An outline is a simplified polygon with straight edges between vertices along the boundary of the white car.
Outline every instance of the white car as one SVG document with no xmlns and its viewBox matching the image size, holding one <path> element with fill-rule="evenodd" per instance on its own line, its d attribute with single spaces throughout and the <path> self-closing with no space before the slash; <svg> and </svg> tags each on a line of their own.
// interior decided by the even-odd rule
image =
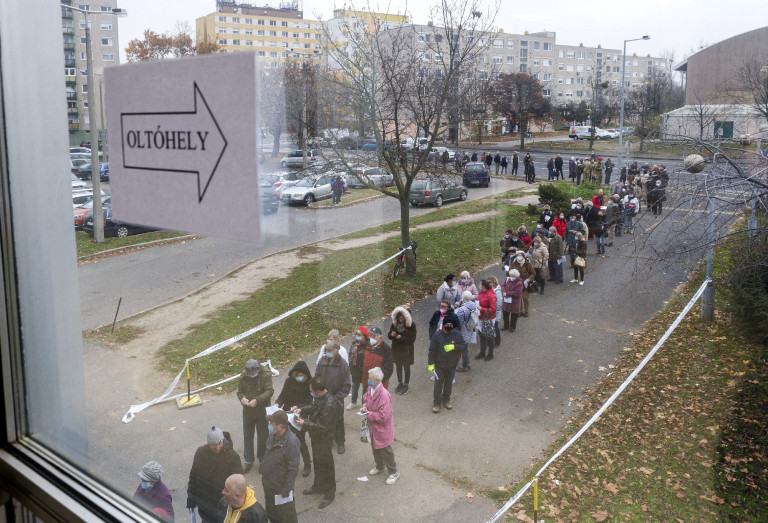
<svg viewBox="0 0 768 523">
<path fill-rule="evenodd" d="M 291 172 L 277 172 L 263 175 L 263 180 L 268 183 L 271 183 L 275 191 L 280 195 L 286 189 L 296 184 L 297 182 L 305 177 L 304 173 L 300 171 L 295 171 Z"/>
<path fill-rule="evenodd" d="M 294 150 L 282 158 L 280 164 L 282 168 L 291 167 L 297 167 L 301 168 L 303 165 L 304 150 Z M 320 156 L 318 151 L 313 151 L 307 150 L 307 161 L 308 165 L 317 161 Z"/>
<path fill-rule="evenodd" d="M 70 173 L 71 177 L 72 190 L 74 191 L 79 190 L 86 190 L 89 188 L 87 184 L 79 179 L 74 174 Z"/>
<path fill-rule="evenodd" d="M 84 190 L 80 189 L 78 190 L 73 190 L 72 194 L 73 202 L 73 208 L 79 207 L 89 202 L 93 199 L 93 189 L 88 189 Z M 106 195 L 102 189 L 101 193 L 102 197 Z"/>
<path fill-rule="evenodd" d="M 309 205 L 315 201 L 332 197 L 331 186 L 332 177 L 328 175 L 323 175 L 319 177 L 306 177 L 300 180 L 291 187 L 286 188 L 281 195 L 281 201 L 290 204 L 298 204 Z"/>
<path fill-rule="evenodd" d="M 453 161 L 455 157 L 455 153 L 456 152 L 446 147 L 436 146 L 432 148 L 431 153 L 435 155 L 438 160 L 442 160 L 443 152 L 446 151 L 448 152 L 448 160 Z"/>
<path fill-rule="evenodd" d="M 87 155 L 87 157 L 91 157 L 91 151 L 89 148 L 81 147 L 72 147 L 70 148 L 69 149 L 70 155 L 75 154 L 83 155 Z"/>
<path fill-rule="evenodd" d="M 70 169 L 74 169 L 82 167 L 91 163 L 90 157 L 86 158 L 71 158 L 70 161 Z"/>
<path fill-rule="evenodd" d="M 355 171 L 360 177 L 360 178 L 350 173 L 344 177 L 349 188 L 363 188 L 367 186 L 364 182 L 367 180 L 373 185 L 381 187 L 390 186 L 394 185 L 394 179 L 393 175 L 383 168 L 375 167 L 370 167 L 357 165 L 353 167 Z"/>
<path fill-rule="evenodd" d="M 609 134 L 611 138 L 618 138 L 620 134 L 619 130 L 617 129 L 606 129 L 605 131 Z"/>
</svg>

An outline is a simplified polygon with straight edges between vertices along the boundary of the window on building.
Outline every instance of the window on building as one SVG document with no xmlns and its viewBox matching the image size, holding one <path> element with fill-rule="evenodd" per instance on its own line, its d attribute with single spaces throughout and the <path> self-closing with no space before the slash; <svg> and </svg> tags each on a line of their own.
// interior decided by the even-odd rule
<svg viewBox="0 0 768 523">
<path fill-rule="evenodd" d="M 528 54 L 528 50 L 527 48 L 525 49 L 520 49 L 519 54 L 519 55 L 521 59 L 526 59 L 527 61 Z"/>
<path fill-rule="evenodd" d="M 543 59 L 543 66 L 547 67 L 551 67 L 552 65 L 552 59 Z"/>
<path fill-rule="evenodd" d="M 65 68 L 65 76 L 76 76 L 76 68 Z"/>
<path fill-rule="evenodd" d="M 113 41 L 111 37 L 106 37 L 108 38 L 101 38 L 101 45 L 104 46 L 112 46 L 112 41 Z"/>
<path fill-rule="evenodd" d="M 419 33 L 418 36 L 418 41 L 423 42 L 430 42 L 430 34 L 426 33 Z"/>
<path fill-rule="evenodd" d="M 539 80 L 539 73 L 537 72 L 532 74 L 533 78 Z"/>
<path fill-rule="evenodd" d="M 487 79 L 488 77 L 488 71 L 486 70 L 480 70 L 478 73 L 478 78 L 481 79 Z"/>
<path fill-rule="evenodd" d="M 480 55 L 478 58 L 478 63 L 487 63 L 487 59 L 486 55 Z"/>
<path fill-rule="evenodd" d="M 90 11 L 90 6 L 88 5 L 84 5 L 80 4 L 79 6 L 78 4 L 79 9 L 87 11 Z"/>
<path fill-rule="evenodd" d="M 510 55 L 508 55 L 507 58 L 507 64 L 512 65 L 510 64 L 514 64 L 514 56 Z"/>
<path fill-rule="evenodd" d="M 218 22 L 226 23 L 226 21 L 227 21 L 225 16 L 220 16 L 217 18 Z"/>
<path fill-rule="evenodd" d="M 514 48 L 514 40 L 510 39 L 507 39 L 507 47 L 510 48 Z"/>
<path fill-rule="evenodd" d="M 582 77 L 578 77 L 577 80 L 577 84 L 582 84 L 582 86 L 585 82 L 583 81 L 586 80 Z"/>
<path fill-rule="evenodd" d="M 253 19 L 251 18 L 245 18 L 245 20 L 244 21 L 246 25 L 253 25 Z"/>
<path fill-rule="evenodd" d="M 258 56 L 263 57 L 267 56 L 266 55 L 266 52 L 264 51 L 258 51 Z"/>
<path fill-rule="evenodd" d="M 102 22 L 100 25 L 100 29 L 103 31 L 109 31 L 113 29 L 113 25 L 112 22 Z"/>
<path fill-rule="evenodd" d="M 493 63 L 496 64 L 503 64 L 503 57 L 494 55 L 493 58 Z"/>
<path fill-rule="evenodd" d="M 238 34 L 240 34 L 240 30 L 236 28 L 232 28 L 232 34 L 240 35 Z"/>
<path fill-rule="evenodd" d="M 534 41 L 533 44 L 533 49 L 535 50 L 539 50 L 540 48 L 540 42 L 538 41 Z"/>
<path fill-rule="evenodd" d="M 575 80 L 571 77 L 567 77 L 569 78 L 566 78 L 565 84 L 569 85 L 573 84 L 573 80 Z"/>
<path fill-rule="evenodd" d="M 576 67 L 576 71 L 578 72 L 582 72 L 584 71 L 584 67 L 583 65 L 579 65 Z"/>
<path fill-rule="evenodd" d="M 542 89 L 542 95 L 545 97 L 550 97 L 551 95 L 551 89 Z"/>
<path fill-rule="evenodd" d="M 433 74 L 434 78 L 441 78 L 443 77 L 443 73 L 442 69 L 434 69 Z"/>
<path fill-rule="evenodd" d="M 274 20 L 270 20 L 269 23 L 270 26 L 276 26 L 277 24 L 278 23 Z"/>
<path fill-rule="evenodd" d="M 613 72 L 617 73 L 620 72 L 620 67 L 618 66 L 614 66 L 613 71 Z"/>
<path fill-rule="evenodd" d="M 253 45 L 253 41 L 251 40 L 245 40 L 245 45 L 247 46 L 251 46 Z"/>
<path fill-rule="evenodd" d="M 522 73 L 526 73 L 528 72 L 528 68 L 527 64 L 523 63 L 522 62 L 519 66 L 519 72 Z"/>
<path fill-rule="evenodd" d="M 574 66 L 570 64 L 569 63 L 566 67 L 566 71 L 571 72 L 575 71 L 574 70 Z"/>
<path fill-rule="evenodd" d="M 552 73 L 544 73 L 543 76 L 542 80 L 545 81 L 551 81 L 552 79 Z"/>
<path fill-rule="evenodd" d="M 563 63 L 559 63 L 558 66 L 558 70 L 562 71 L 563 70 L 564 70 L 565 65 Z"/>
<path fill-rule="evenodd" d="M 106 62 L 109 62 L 114 61 L 114 57 L 115 57 L 114 53 L 105 53 L 103 54 L 102 55 L 102 60 Z"/>
<path fill-rule="evenodd" d="M 633 66 L 637 67 L 639 64 L 638 60 L 634 60 L 633 62 Z"/>
<path fill-rule="evenodd" d="M 576 96 L 579 97 L 583 97 L 583 95 L 584 91 L 578 90 L 576 92 Z"/>
<path fill-rule="evenodd" d="M 544 42 L 543 45 L 543 50 L 546 51 L 552 51 L 553 49 L 553 43 L 549 42 Z"/>
<path fill-rule="evenodd" d="M 563 50 L 559 50 L 558 53 L 558 57 L 560 58 L 564 58 L 564 52 Z"/>
<path fill-rule="evenodd" d="M 277 36 L 277 32 L 273 30 L 272 30 L 270 31 L 269 32 L 269 36 L 275 37 Z"/>
<path fill-rule="evenodd" d="M 281 21 L 281 26 L 284 27 L 288 27 L 288 22 L 286 21 Z"/>
<path fill-rule="evenodd" d="M 597 59 L 602 58 L 603 53 L 601 52 L 597 52 L 596 55 Z"/>
<path fill-rule="evenodd" d="M 217 42 L 220 45 L 227 45 L 227 40 L 225 39 L 218 39 Z"/>
<path fill-rule="evenodd" d="M 232 45 L 239 46 L 241 41 L 239 40 L 241 39 L 233 39 L 232 41 Z"/>
<path fill-rule="evenodd" d="M 277 52 L 270 52 L 269 55 L 270 57 L 275 58 L 277 57 Z"/>
<path fill-rule="evenodd" d="M 558 97 L 562 97 L 563 95 L 563 93 L 561 92 L 557 92 L 557 95 Z"/>
<path fill-rule="evenodd" d="M 257 25 L 265 25 L 265 20 L 261 19 L 258 19 L 257 21 Z"/>
<path fill-rule="evenodd" d="M 287 31 L 283 31 L 282 33 L 281 31 L 281 36 L 287 38 L 289 34 Z"/>
<path fill-rule="evenodd" d="M 566 53 L 566 57 L 570 59 L 573 59 L 575 55 L 574 51 L 567 51 Z"/>
<path fill-rule="evenodd" d="M 558 77 L 558 84 L 562 85 L 564 83 L 564 79 L 562 77 Z"/>
<path fill-rule="evenodd" d="M 540 59 L 538 57 L 534 57 L 533 60 L 533 65 L 535 66 L 539 66 L 540 64 Z"/>
<path fill-rule="evenodd" d="M 503 39 L 494 39 L 493 43 L 493 47 L 496 48 L 503 48 Z"/>
<path fill-rule="evenodd" d="M 86 39 L 83 35 L 83 37 L 80 37 L 80 42 L 82 45 L 86 45 Z"/>
<path fill-rule="evenodd" d="M 88 93 L 88 84 L 81 84 L 81 92 L 84 93 Z"/>
<path fill-rule="evenodd" d="M 247 29 L 246 29 L 244 34 L 248 36 L 252 36 L 253 34 L 253 30 Z"/>
<path fill-rule="evenodd" d="M 265 31 L 263 30 L 257 30 L 257 36 L 265 36 Z"/>
<path fill-rule="evenodd" d="M 593 53 L 591 52 L 587 52 L 587 59 L 592 59 L 593 55 Z"/>
<path fill-rule="evenodd" d="M 292 37 L 298 39 L 299 37 L 299 33 L 294 32 L 293 34 L 292 32 Z"/>
<path fill-rule="evenodd" d="M 227 32 L 226 28 L 220 27 L 216 27 L 216 33 L 220 34 L 224 34 Z"/>
<path fill-rule="evenodd" d="M 573 97 L 573 92 L 571 91 L 569 91 L 565 93 L 565 96 L 571 98 L 569 97 Z"/>
<path fill-rule="evenodd" d="M 441 54 L 436 52 L 435 54 L 434 52 L 434 61 L 436 62 L 440 62 L 442 61 L 442 57 Z"/>
<path fill-rule="evenodd" d="M 239 17 L 232 17 L 231 22 L 234 23 L 238 24 L 242 22 L 241 21 Z"/>
<path fill-rule="evenodd" d="M 580 59 L 584 59 L 585 57 L 585 52 L 581 51 L 580 50 L 577 54 L 577 58 Z"/>
<path fill-rule="evenodd" d="M 521 40 L 520 42 L 520 46 L 523 47 L 528 47 L 528 41 L 526 40 Z"/>
</svg>

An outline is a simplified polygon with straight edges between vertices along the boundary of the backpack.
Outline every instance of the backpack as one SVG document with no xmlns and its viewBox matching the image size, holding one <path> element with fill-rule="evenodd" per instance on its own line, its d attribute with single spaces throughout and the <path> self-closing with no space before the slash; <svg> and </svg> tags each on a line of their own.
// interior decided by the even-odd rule
<svg viewBox="0 0 768 523">
<path fill-rule="evenodd" d="M 468 317 L 464 323 L 464 328 L 470 332 L 474 331 L 477 327 L 479 323 L 479 314 L 477 309 L 473 309 L 470 313 Z"/>
</svg>

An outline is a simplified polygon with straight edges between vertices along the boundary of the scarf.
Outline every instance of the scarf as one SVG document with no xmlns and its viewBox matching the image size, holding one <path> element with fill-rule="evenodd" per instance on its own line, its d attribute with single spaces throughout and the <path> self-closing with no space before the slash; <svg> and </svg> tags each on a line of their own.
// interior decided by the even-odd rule
<svg viewBox="0 0 768 523">
<path fill-rule="evenodd" d="M 250 487 L 247 487 L 245 500 L 242 506 L 236 509 L 235 509 L 230 505 L 227 506 L 227 512 L 223 523 L 238 523 L 243 512 L 252 506 L 257 502 L 254 492 Z"/>
</svg>

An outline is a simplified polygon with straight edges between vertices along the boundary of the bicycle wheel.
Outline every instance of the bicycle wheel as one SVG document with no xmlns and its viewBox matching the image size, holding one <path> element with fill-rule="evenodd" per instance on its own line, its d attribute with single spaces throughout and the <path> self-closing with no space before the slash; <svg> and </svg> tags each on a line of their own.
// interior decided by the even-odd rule
<svg viewBox="0 0 768 523">
<path fill-rule="evenodd" d="M 398 260 L 397 259 L 394 266 L 393 275 L 395 277 L 397 277 L 400 271 L 401 266 L 401 262 Z"/>
</svg>

